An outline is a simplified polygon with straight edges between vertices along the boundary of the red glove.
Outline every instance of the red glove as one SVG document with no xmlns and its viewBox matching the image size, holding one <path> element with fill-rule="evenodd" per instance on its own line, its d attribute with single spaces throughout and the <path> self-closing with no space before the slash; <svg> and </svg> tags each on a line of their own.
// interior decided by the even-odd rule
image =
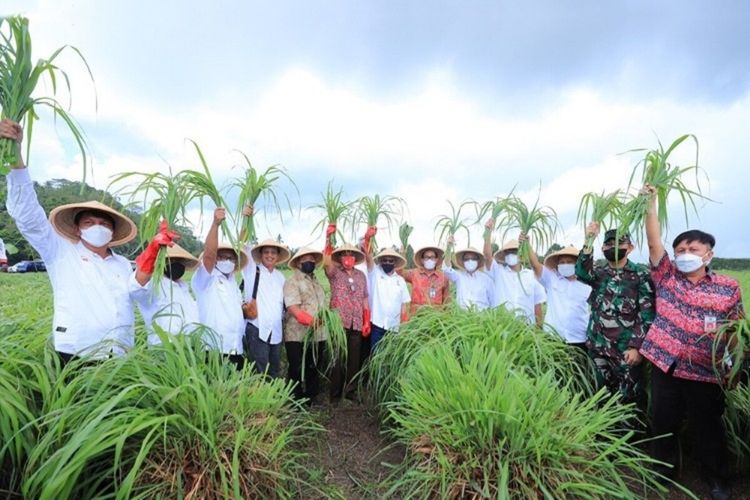
<svg viewBox="0 0 750 500">
<path fill-rule="evenodd" d="M 409 319 L 408 314 L 405 310 L 401 315 L 400 318 L 400 322 L 403 323 L 407 322 Z"/>
<path fill-rule="evenodd" d="M 153 239 L 136 259 L 135 261 L 139 269 L 143 272 L 149 274 L 153 273 L 159 250 L 163 246 L 168 246 L 170 247 L 174 245 L 174 240 L 178 239 L 179 235 L 175 232 L 169 230 L 166 221 L 162 220 L 159 227 L 159 231 Z"/>
<path fill-rule="evenodd" d="M 333 251 L 333 247 L 331 244 L 331 236 L 336 233 L 336 224 L 330 222 L 326 229 L 326 239 L 325 237 L 326 242 L 324 250 L 324 256 L 331 256 Z"/>
<path fill-rule="evenodd" d="M 311 326 L 314 321 L 314 316 L 299 308 L 294 316 L 297 321 L 304 326 Z"/>
<path fill-rule="evenodd" d="M 371 333 L 371 318 L 369 309 L 364 309 L 363 313 L 363 317 L 362 336 L 367 339 Z"/>
<path fill-rule="evenodd" d="M 370 240 L 376 235 L 377 231 L 377 227 L 375 226 L 369 226 L 366 231 L 364 237 L 364 247 L 365 253 L 369 253 L 370 247 Z"/>
</svg>

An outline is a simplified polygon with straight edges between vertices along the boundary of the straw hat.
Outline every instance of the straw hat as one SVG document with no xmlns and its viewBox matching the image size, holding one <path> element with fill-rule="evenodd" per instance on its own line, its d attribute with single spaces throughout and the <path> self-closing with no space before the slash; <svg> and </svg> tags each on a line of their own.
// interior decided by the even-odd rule
<svg viewBox="0 0 750 500">
<path fill-rule="evenodd" d="M 228 244 L 219 244 L 217 249 L 217 253 L 222 250 L 227 250 L 239 255 L 239 263 L 235 265 L 234 273 L 243 269 L 244 269 L 248 261 L 248 257 L 245 251 L 241 250 L 239 252 L 232 246 Z M 199 260 L 202 260 L 204 253 L 201 253 Z"/>
<path fill-rule="evenodd" d="M 350 244 L 343 244 L 332 252 L 331 257 L 334 262 L 340 263 L 341 255 L 344 252 L 352 252 L 355 257 L 355 264 L 360 264 L 365 260 L 365 256 L 363 252 L 354 246 Z"/>
<path fill-rule="evenodd" d="M 375 260 L 378 264 L 381 258 L 386 257 L 390 257 L 396 259 L 395 269 L 402 269 L 406 264 L 406 259 L 398 253 L 390 249 L 385 249 L 375 256 Z"/>
<path fill-rule="evenodd" d="M 191 270 L 197 267 L 199 260 L 183 248 L 176 243 L 171 247 L 167 247 L 167 257 L 171 260 L 179 260 L 183 262 L 185 266 L 186 270 Z"/>
<path fill-rule="evenodd" d="M 276 265 L 284 264 L 291 257 L 291 253 L 286 246 L 272 239 L 267 239 L 257 244 L 252 248 L 251 253 L 252 258 L 257 262 L 261 262 L 261 252 L 263 247 L 273 247 L 278 249 L 279 255 Z"/>
<path fill-rule="evenodd" d="M 75 218 L 78 213 L 91 210 L 105 213 L 113 218 L 114 224 L 113 236 L 111 241 L 108 246 L 113 247 L 127 243 L 133 239 L 137 233 L 137 229 L 135 223 L 129 218 L 112 208 L 104 204 L 97 201 L 89 201 L 63 205 L 55 208 L 50 212 L 49 217 L 50 223 L 59 234 L 68 239 L 76 243 L 80 240 L 75 222 Z"/>
<path fill-rule="evenodd" d="M 480 270 L 484 264 L 484 257 L 482 252 L 473 247 L 469 247 L 456 252 L 455 255 L 454 261 L 455 266 L 462 270 L 466 271 L 463 264 L 463 255 L 467 253 L 474 253 L 478 255 L 478 265 L 477 270 Z"/>
<path fill-rule="evenodd" d="M 553 269 L 557 267 L 560 257 L 565 256 L 570 256 L 577 259 L 579 254 L 579 250 L 574 246 L 568 246 L 551 254 L 545 258 L 544 263 L 545 266 Z"/>
<path fill-rule="evenodd" d="M 444 251 L 438 247 L 432 246 L 425 246 L 418 249 L 415 253 L 413 258 L 415 265 L 420 268 L 423 268 L 423 256 L 426 251 L 431 250 L 435 252 L 437 256 L 437 265 L 443 259 L 444 255 Z"/>
<path fill-rule="evenodd" d="M 289 262 L 289 267 L 294 268 L 298 268 L 299 260 L 302 256 L 311 255 L 315 257 L 315 263 L 316 267 L 320 265 L 323 259 L 323 253 L 308 247 L 301 247 L 294 255 Z"/>
<path fill-rule="evenodd" d="M 508 250 L 518 250 L 519 248 L 519 244 L 518 240 L 514 239 L 513 239 L 509 241 L 505 243 L 504 243 L 500 251 L 504 252 Z"/>
</svg>

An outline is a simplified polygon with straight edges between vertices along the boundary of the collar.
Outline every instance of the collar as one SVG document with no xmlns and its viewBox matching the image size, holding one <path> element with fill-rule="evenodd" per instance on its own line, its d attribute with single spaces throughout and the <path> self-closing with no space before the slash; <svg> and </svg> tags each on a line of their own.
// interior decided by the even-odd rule
<svg viewBox="0 0 750 500">
<path fill-rule="evenodd" d="M 98 258 L 102 260 L 107 260 L 115 255 L 111 248 L 107 247 L 107 256 L 103 258 L 98 254 L 87 248 L 80 239 L 75 245 L 79 253 L 83 252 L 90 256 L 94 258 Z"/>
</svg>

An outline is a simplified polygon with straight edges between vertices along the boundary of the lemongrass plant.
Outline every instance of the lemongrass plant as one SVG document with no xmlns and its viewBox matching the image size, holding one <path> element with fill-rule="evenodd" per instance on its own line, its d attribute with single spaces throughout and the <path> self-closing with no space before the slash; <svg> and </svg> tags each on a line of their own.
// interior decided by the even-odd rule
<svg viewBox="0 0 750 500">
<path fill-rule="evenodd" d="M 438 236 L 438 242 L 446 244 L 445 262 L 450 262 L 453 254 L 453 240 L 458 232 L 463 230 L 466 234 L 468 243 L 470 244 L 470 233 L 468 225 L 468 220 L 462 216 L 462 212 L 465 207 L 473 202 L 464 201 L 456 207 L 452 202 L 448 200 L 450 212 L 445 214 L 439 215 L 435 224 L 434 229 Z"/>
<path fill-rule="evenodd" d="M 329 372 L 339 360 L 342 366 L 346 366 L 347 351 L 348 347 L 346 333 L 339 313 L 326 307 L 322 307 L 316 314 L 314 324 L 317 326 L 309 328 L 303 339 L 302 380 L 305 380 L 306 360 L 309 351 L 313 355 L 313 360 L 318 370 L 324 373 Z M 326 354 L 323 356 L 326 361 L 326 366 L 319 365 L 323 360 L 317 358 L 318 353 L 316 349 L 311 349 L 312 345 L 318 340 L 318 334 L 321 330 L 325 332 L 325 338 L 324 342 Z"/>
<path fill-rule="evenodd" d="M 727 441 L 729 448 L 736 459 L 737 463 L 745 463 L 750 457 L 750 382 L 744 380 L 731 390 L 726 392 L 726 409 L 723 418 L 727 433 Z"/>
<path fill-rule="evenodd" d="M 283 212 L 279 201 L 280 195 L 277 191 L 278 182 L 285 179 L 295 188 L 299 197 L 299 189 L 284 168 L 275 165 L 266 168 L 262 173 L 253 167 L 247 155 L 240 151 L 246 165 L 243 176 L 231 184 L 239 190 L 237 206 L 237 219 L 241 221 L 240 243 L 257 243 L 257 236 L 254 217 L 259 211 L 258 200 L 262 199 L 269 208 L 278 214 L 283 224 Z M 242 210 L 247 206 L 253 207 L 253 214 L 248 217 L 242 217 Z M 288 195 L 284 192 L 284 196 L 289 212 L 293 213 L 292 203 Z"/>
<path fill-rule="evenodd" d="M 386 226 L 389 230 L 394 225 L 396 220 L 402 215 L 405 203 L 403 199 L 391 195 L 381 196 L 377 194 L 372 196 L 364 196 L 355 201 L 352 215 L 353 229 L 356 228 L 356 223 L 363 223 L 370 227 L 377 227 L 379 222 L 385 221 Z M 371 240 L 371 247 L 375 249 L 379 248 L 376 241 L 376 237 L 374 235 Z"/>
<path fill-rule="evenodd" d="M 539 196 L 532 207 L 528 207 L 518 196 L 511 196 L 504 201 L 502 215 L 497 225 L 503 230 L 503 239 L 513 232 L 517 231 L 525 234 L 534 241 L 535 245 L 545 248 L 550 246 L 553 241 L 559 227 L 559 223 L 556 213 L 551 207 L 539 205 Z M 533 251 L 528 240 L 519 243 L 518 255 L 520 260 L 523 264 L 528 265 L 530 252 Z"/>
<path fill-rule="evenodd" d="M 401 251 L 402 251 L 408 267 L 412 267 L 414 263 L 414 251 L 413 247 L 409 244 L 409 240 L 410 236 L 414 229 L 414 227 L 410 225 L 406 222 L 403 222 L 399 228 L 399 238 L 401 246 Z"/>
<path fill-rule="evenodd" d="M 172 229 L 178 225 L 187 225 L 189 222 L 187 218 L 187 206 L 193 200 L 195 196 L 182 173 L 175 175 L 156 172 L 149 174 L 138 172 L 127 172 L 115 176 L 109 186 L 125 183 L 135 179 L 141 179 L 136 185 L 124 188 L 119 192 L 129 197 L 132 202 L 139 200 L 145 208 L 139 221 L 139 234 L 141 245 L 146 246 L 159 230 L 160 224 L 164 220 Z M 159 250 L 153 272 L 153 283 L 158 283 L 163 276 L 167 266 L 167 248 L 163 246 Z M 158 294 L 159 285 L 153 287 L 153 293 Z"/>
<path fill-rule="evenodd" d="M 343 237 L 344 233 L 343 228 L 338 225 L 345 225 L 354 208 L 354 202 L 350 201 L 345 201 L 343 195 L 343 188 L 339 188 L 338 192 L 334 190 L 331 180 L 327 185 L 326 192 L 322 194 L 323 199 L 321 203 L 313 205 L 310 208 L 321 211 L 325 214 L 316 224 L 312 232 L 314 233 L 318 230 L 325 232 L 327 225 L 332 224 L 336 225 L 336 231 L 331 236 L 331 244 L 335 247 L 337 243 L 337 235 Z"/>
<path fill-rule="evenodd" d="M 577 216 L 577 222 L 584 224 L 584 228 L 589 222 L 595 222 L 599 224 L 606 230 L 615 226 L 620 217 L 624 205 L 622 193 L 618 190 L 607 194 L 603 191 L 601 194 L 592 192 L 584 194 L 579 205 Z M 586 235 L 585 246 L 589 247 L 593 244 L 594 238 L 592 235 Z"/>
<path fill-rule="evenodd" d="M 183 182 L 191 194 L 191 198 L 198 199 L 200 204 L 201 215 L 203 213 L 204 199 L 207 198 L 217 207 L 228 207 L 219 189 L 214 181 L 204 155 L 198 144 L 193 139 L 188 139 L 194 147 L 202 167 L 202 171 L 192 170 L 184 170 L 180 172 L 181 182 Z M 226 218 L 221 224 L 222 234 L 231 242 L 232 246 L 237 247 L 238 243 L 234 233 L 230 231 Z"/>
<path fill-rule="evenodd" d="M 0 17 L 0 118 L 7 118 L 23 125 L 26 132 L 26 159 L 28 163 L 34 122 L 39 118 L 38 111 L 39 107 L 49 108 L 55 117 L 60 119 L 71 134 L 78 147 L 83 160 L 83 180 L 85 184 L 88 161 L 88 148 L 84 132 L 67 110 L 57 99 L 58 85 L 62 82 L 70 96 L 70 83 L 67 73 L 56 65 L 56 59 L 65 50 L 72 51 L 80 58 L 93 83 L 93 76 L 86 60 L 77 48 L 67 45 L 60 47 L 47 58 L 38 59 L 35 65 L 32 58 L 32 44 L 28 19 L 20 16 Z M 18 163 L 16 144 L 10 139 L 0 138 L 0 174 L 6 174 L 11 166 Z M 37 95 L 38 84 L 46 75 L 52 91 L 51 95 Z"/>
<path fill-rule="evenodd" d="M 641 187 L 648 184 L 656 188 L 657 214 L 662 233 L 668 228 L 668 215 L 667 206 L 669 195 L 676 192 L 681 201 L 686 222 L 688 222 L 690 208 L 697 215 L 697 201 L 710 199 L 703 194 L 699 177 L 698 155 L 699 151 L 698 139 L 693 134 L 686 134 L 677 138 L 666 150 L 659 140 L 657 149 L 648 150 L 644 148 L 631 150 L 627 152 L 637 152 L 646 151 L 645 157 L 634 166 L 629 182 L 628 189 Z M 643 241 L 643 236 L 646 216 L 650 206 L 650 194 L 639 192 L 622 207 L 617 227 L 631 232 L 639 243 Z M 681 167 L 670 163 L 669 158 L 672 153 L 689 138 L 695 145 L 695 163 L 689 166 Z M 695 175 L 695 189 L 688 187 L 683 178 L 687 175 Z M 634 186 L 636 180 L 640 182 L 640 186 Z"/>
</svg>

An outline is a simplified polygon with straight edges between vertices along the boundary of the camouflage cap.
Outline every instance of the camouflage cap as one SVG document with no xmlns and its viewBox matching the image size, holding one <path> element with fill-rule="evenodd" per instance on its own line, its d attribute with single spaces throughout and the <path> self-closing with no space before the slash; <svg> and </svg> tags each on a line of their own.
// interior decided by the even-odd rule
<svg viewBox="0 0 750 500">
<path fill-rule="evenodd" d="M 613 240 L 617 237 L 617 228 L 611 229 L 606 231 L 604 235 L 604 242 L 605 244 Z M 631 235 L 626 231 L 619 235 L 619 243 L 631 243 Z"/>
</svg>

